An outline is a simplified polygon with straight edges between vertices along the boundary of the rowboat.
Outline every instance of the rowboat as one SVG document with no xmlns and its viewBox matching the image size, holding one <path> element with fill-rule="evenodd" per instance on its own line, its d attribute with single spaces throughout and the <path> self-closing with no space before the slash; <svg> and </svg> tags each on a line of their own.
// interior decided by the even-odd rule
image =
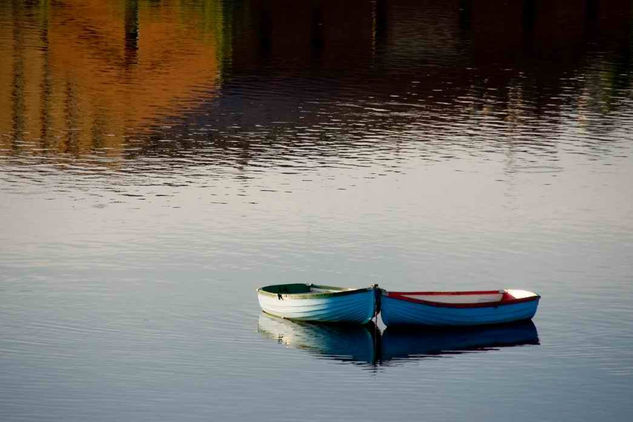
<svg viewBox="0 0 633 422">
<path fill-rule="evenodd" d="M 381 304 L 381 316 L 385 325 L 467 326 L 475 326 L 507 323 L 531 319 L 536 312 L 540 296 L 535 293 L 523 290 L 508 289 L 504 290 L 449 292 L 394 292 L 382 291 Z"/>
<path fill-rule="evenodd" d="M 351 323 L 365 324 L 372 318 L 377 311 L 376 306 L 376 286 L 358 289 L 309 284 L 284 284 L 261 287 L 257 290 L 259 303 L 263 311 L 277 317 L 301 321 Z"/>
</svg>

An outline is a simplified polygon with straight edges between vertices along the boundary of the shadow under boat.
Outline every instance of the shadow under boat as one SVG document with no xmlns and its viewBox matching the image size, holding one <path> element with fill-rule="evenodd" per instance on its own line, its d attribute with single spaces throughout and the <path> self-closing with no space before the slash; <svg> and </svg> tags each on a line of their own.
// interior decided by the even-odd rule
<svg viewBox="0 0 633 422">
<path fill-rule="evenodd" d="M 271 316 L 261 312 L 258 323 L 258 333 L 288 347 L 307 351 L 318 357 L 363 365 L 374 366 L 387 365 L 393 361 L 452 355 L 474 351 L 496 350 L 497 348 L 539 344 L 538 333 L 533 321 L 528 321 L 504 325 L 474 328 L 446 329 L 441 330 L 418 327 L 388 327 L 383 332 L 371 322 L 365 325 L 342 325 L 296 322 Z"/>
</svg>

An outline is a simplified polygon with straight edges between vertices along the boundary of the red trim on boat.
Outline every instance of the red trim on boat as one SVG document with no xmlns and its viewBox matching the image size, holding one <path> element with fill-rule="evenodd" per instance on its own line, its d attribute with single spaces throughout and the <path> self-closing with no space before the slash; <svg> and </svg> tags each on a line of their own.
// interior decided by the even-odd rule
<svg viewBox="0 0 633 422">
<path fill-rule="evenodd" d="M 468 295 L 491 294 L 500 294 L 504 292 L 503 290 L 488 290 L 486 291 L 454 291 L 440 292 L 436 291 L 430 292 L 399 292 L 401 291 L 395 292 L 386 292 L 390 295 Z"/>
<path fill-rule="evenodd" d="M 462 295 L 485 294 L 498 294 L 502 292 L 496 289 L 495 291 L 459 292 L 383 292 L 385 296 L 399 300 L 439 307 L 462 308 L 495 307 L 533 301 L 540 299 L 540 296 L 536 294 L 533 296 L 517 299 L 507 292 L 504 292 L 500 301 L 493 302 L 471 303 L 453 303 L 437 302 L 412 298 L 406 295 Z"/>
</svg>

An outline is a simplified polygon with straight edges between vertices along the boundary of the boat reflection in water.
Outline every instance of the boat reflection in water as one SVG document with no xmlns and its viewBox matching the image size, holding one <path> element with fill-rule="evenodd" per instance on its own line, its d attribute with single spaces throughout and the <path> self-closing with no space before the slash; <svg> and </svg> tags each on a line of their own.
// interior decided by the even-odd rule
<svg viewBox="0 0 633 422">
<path fill-rule="evenodd" d="M 525 321 L 512 324 L 473 328 L 432 329 L 417 327 L 389 327 L 382 333 L 381 350 L 381 357 L 383 362 L 399 359 L 421 358 L 421 357 L 456 354 L 472 351 L 496 350 L 496 348 L 526 345 L 539 345 L 538 332 L 532 321 Z"/>
<path fill-rule="evenodd" d="M 307 350 L 323 357 L 361 364 L 375 364 L 378 359 L 376 352 L 380 348 L 375 344 L 379 338 L 379 330 L 371 322 L 365 325 L 351 324 L 324 324 L 304 322 L 296 322 L 267 315 L 262 312 L 258 324 L 258 332 L 265 336 L 289 347 Z"/>
<path fill-rule="evenodd" d="M 364 365 L 377 366 L 392 363 L 399 360 L 418 359 L 430 356 L 454 355 L 471 351 L 485 351 L 505 347 L 539 344 L 538 333 L 534 323 L 529 321 L 506 325 L 463 329 L 446 329 L 440 330 L 417 327 L 387 328 L 382 332 L 372 323 L 363 326 L 357 325 L 341 325 L 295 322 L 275 317 L 262 313 L 259 318 L 258 331 L 263 335 L 289 347 L 307 350 L 321 357 Z"/>
</svg>

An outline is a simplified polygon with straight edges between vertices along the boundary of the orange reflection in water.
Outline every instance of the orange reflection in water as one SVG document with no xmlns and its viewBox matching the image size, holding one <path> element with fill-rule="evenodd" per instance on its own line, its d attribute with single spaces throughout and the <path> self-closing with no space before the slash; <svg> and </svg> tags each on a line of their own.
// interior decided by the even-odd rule
<svg viewBox="0 0 633 422">
<path fill-rule="evenodd" d="M 147 0 L 108 1 L 96 0 L 67 0 L 52 2 L 43 0 L 35 6 L 9 5 L 0 8 L 0 17 L 6 24 L 0 25 L 0 54 L 4 57 L 0 64 L 0 143 L 3 149 L 41 149 L 79 154 L 98 148 L 109 150 L 110 155 L 119 155 L 124 137 L 142 133 L 163 116 L 177 114 L 203 96 L 208 96 L 217 86 L 222 28 L 220 1 L 202 0 L 187 4 L 174 0 L 165 0 L 158 3 Z"/>
</svg>

